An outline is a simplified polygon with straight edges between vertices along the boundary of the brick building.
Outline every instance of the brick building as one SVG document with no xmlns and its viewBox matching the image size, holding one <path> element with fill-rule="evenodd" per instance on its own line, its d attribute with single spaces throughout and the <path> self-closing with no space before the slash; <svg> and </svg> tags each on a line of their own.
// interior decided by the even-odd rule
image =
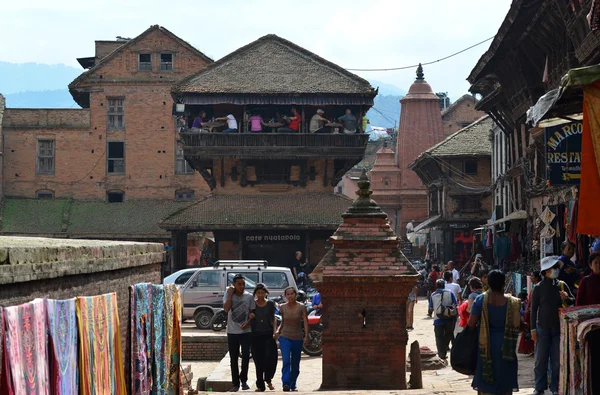
<svg viewBox="0 0 600 395">
<path fill-rule="evenodd" d="M 415 232 L 428 233 L 431 257 L 444 262 L 451 260 L 461 263 L 468 261 L 472 253 L 473 245 L 473 237 L 472 230 L 485 223 L 490 218 L 492 210 L 491 165 L 491 136 L 494 123 L 490 117 L 486 116 L 452 134 L 420 155 L 409 166 L 422 180 L 428 192 L 428 208 L 429 218 L 414 228 Z"/>
<path fill-rule="evenodd" d="M 465 94 L 458 99 L 441 112 L 442 120 L 442 126 L 444 130 L 444 135 L 448 136 L 467 126 L 473 122 L 486 115 L 484 111 L 476 109 L 476 106 L 478 102 L 474 95 L 469 94 Z"/>
<path fill-rule="evenodd" d="M 2 174 L 4 198 L 2 214 L 2 234 L 10 234 L 81 238 L 169 240 L 170 235 L 156 225 L 161 218 L 189 204 L 191 198 L 204 195 L 208 190 L 203 179 L 186 164 L 178 145 L 172 113 L 173 101 L 170 91 L 174 83 L 206 67 L 212 60 L 163 27 L 154 25 L 135 38 L 112 41 L 95 41 L 95 56 L 77 59 L 86 70 L 69 85 L 69 90 L 81 109 L 6 109 L 2 122 L 5 156 Z"/>
<path fill-rule="evenodd" d="M 340 117 L 348 108 L 360 120 L 372 105 L 376 92 L 367 81 L 278 36 L 267 35 L 237 50 L 174 86 L 173 95 L 183 108 L 177 121 L 181 128 L 184 155 L 190 166 L 201 174 L 211 192 L 192 205 L 165 218 L 160 225 L 174 234 L 177 262 L 185 262 L 186 233 L 209 230 L 215 235 L 216 253 L 219 259 L 265 259 L 276 265 L 287 264 L 294 256 L 295 251 L 303 251 L 311 265 L 317 264 L 326 252 L 326 241 L 340 223 L 340 216 L 353 201 L 334 192 L 334 188 L 345 173 L 363 159 L 369 135 L 360 130 L 353 134 L 335 133 L 340 124 L 327 124 L 321 133 L 311 133 L 310 120 L 320 108 L 328 120 Z M 203 123 L 205 128 L 225 128 L 225 123 L 218 120 L 227 115 L 236 119 L 236 133 L 203 133 L 190 127 L 194 118 L 203 112 L 217 120 Z M 284 114 L 292 115 L 293 108 L 301 118 L 297 131 L 274 131 L 286 123 L 276 121 Z M 266 122 L 261 131 L 249 132 L 249 116 L 259 114 Z"/>
</svg>

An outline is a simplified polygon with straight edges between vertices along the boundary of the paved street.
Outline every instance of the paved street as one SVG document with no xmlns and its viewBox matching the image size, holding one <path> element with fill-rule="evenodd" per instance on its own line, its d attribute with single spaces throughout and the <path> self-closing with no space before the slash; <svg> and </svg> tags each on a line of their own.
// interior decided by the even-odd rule
<svg viewBox="0 0 600 395">
<path fill-rule="evenodd" d="M 454 371 L 449 367 L 435 371 L 423 371 L 423 378 L 424 389 L 420 390 L 410 390 L 409 394 L 446 394 L 475 393 L 471 387 L 471 377 L 465 376 Z M 425 298 L 421 298 L 415 307 L 414 330 L 409 333 L 409 344 L 416 340 L 423 346 L 427 346 L 435 351 L 435 339 L 433 335 L 432 319 L 426 317 L 427 307 Z M 318 390 L 321 382 L 322 361 L 320 357 L 309 357 L 303 354 L 301 365 L 301 371 L 298 381 L 299 392 L 310 392 Z M 527 394 L 533 392 L 533 358 L 519 355 L 519 379 L 520 393 Z M 190 362 L 183 365 L 191 364 L 195 381 L 200 377 L 206 377 L 220 364 L 216 362 Z M 405 391 L 327 391 L 337 395 L 352 394 L 392 394 L 401 393 Z M 274 381 L 277 390 L 281 390 L 281 357 Z M 253 363 L 250 363 L 249 383 L 252 383 L 255 376 Z M 221 369 L 226 369 L 228 362 L 224 361 L 221 365 Z M 408 372 L 407 381 L 409 376 Z"/>
</svg>

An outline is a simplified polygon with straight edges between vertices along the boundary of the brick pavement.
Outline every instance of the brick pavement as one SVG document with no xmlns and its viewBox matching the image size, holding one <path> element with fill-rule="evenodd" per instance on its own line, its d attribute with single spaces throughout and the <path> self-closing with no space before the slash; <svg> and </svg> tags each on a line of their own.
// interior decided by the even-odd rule
<svg viewBox="0 0 600 395">
<path fill-rule="evenodd" d="M 423 372 L 423 382 L 424 388 L 419 390 L 391 391 L 327 391 L 328 394 L 337 395 L 379 394 L 383 395 L 402 394 L 420 395 L 431 394 L 473 394 L 477 393 L 471 388 L 472 378 L 458 373 L 449 367 L 441 370 Z M 421 297 L 415 308 L 414 330 L 409 333 L 409 344 L 416 340 L 423 346 L 428 346 L 435 351 L 435 342 L 432 319 L 426 317 L 427 308 L 426 299 Z M 321 382 L 321 358 L 303 355 L 300 368 L 301 372 L 298 381 L 299 393 L 309 393 L 318 390 Z M 527 394 L 533 392 L 533 358 L 519 355 L 519 378 L 520 393 Z M 198 379 L 201 373 L 205 378 L 208 372 L 215 367 L 215 362 L 192 362 L 194 363 L 184 363 L 184 367 L 191 364 L 194 372 L 194 382 Z M 280 358 L 276 375 L 274 381 L 277 391 L 267 391 L 273 393 L 281 393 L 281 358 Z M 253 363 L 250 362 L 249 384 L 253 383 L 255 375 Z M 243 393 L 254 392 L 254 387 L 249 391 L 239 391 Z M 227 366 L 227 361 L 222 361 L 221 365 Z"/>
</svg>

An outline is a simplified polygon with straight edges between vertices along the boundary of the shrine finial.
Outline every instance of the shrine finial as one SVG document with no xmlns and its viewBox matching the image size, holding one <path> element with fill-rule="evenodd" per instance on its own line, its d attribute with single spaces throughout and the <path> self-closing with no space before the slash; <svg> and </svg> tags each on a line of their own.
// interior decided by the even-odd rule
<svg viewBox="0 0 600 395">
<path fill-rule="evenodd" d="M 424 77 L 423 68 L 421 64 L 420 62 L 417 68 L 416 74 L 417 76 L 416 81 L 424 81 Z"/>
</svg>

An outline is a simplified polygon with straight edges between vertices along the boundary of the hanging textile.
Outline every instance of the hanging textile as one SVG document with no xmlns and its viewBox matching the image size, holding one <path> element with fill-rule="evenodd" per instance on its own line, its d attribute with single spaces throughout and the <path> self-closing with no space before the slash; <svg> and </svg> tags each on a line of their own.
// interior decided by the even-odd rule
<svg viewBox="0 0 600 395">
<path fill-rule="evenodd" d="M 35 299 L 34 301 L 20 305 L 5 308 L 6 332 L 6 355 L 10 372 L 9 393 L 20 395 L 48 395 L 50 387 L 48 365 L 45 305 L 43 299 Z"/>
<path fill-rule="evenodd" d="M 574 243 L 577 244 L 577 221 L 579 202 L 578 200 L 575 200 L 572 206 L 570 217 L 569 221 L 570 221 L 569 225 L 568 240 L 569 240 Z"/>
<path fill-rule="evenodd" d="M 169 395 L 176 395 L 182 393 L 181 368 L 181 356 L 182 350 L 181 335 L 182 303 L 179 290 L 175 284 L 164 285 L 165 303 L 166 342 L 166 353 L 168 365 L 167 372 L 168 376 L 168 380 L 166 392 Z"/>
<path fill-rule="evenodd" d="M 595 330 L 599 330 L 600 326 L 600 317 L 588 320 L 584 322 L 578 327 L 577 332 L 577 339 L 580 344 L 585 344 L 586 337 L 591 331 Z M 591 374 L 590 365 L 591 361 L 590 357 L 591 355 L 591 351 L 589 347 L 583 347 L 581 350 L 581 356 L 583 368 L 582 376 L 585 378 L 590 378 L 590 372 Z M 591 394 L 593 389 L 589 387 L 589 383 L 587 379 L 584 379 L 583 386 L 583 394 Z"/>
<path fill-rule="evenodd" d="M 165 352 L 165 308 L 164 289 L 162 285 L 152 285 L 152 336 L 152 349 L 153 353 L 152 364 L 152 384 L 151 395 L 165 394 L 167 374 L 166 370 L 167 366 Z"/>
<path fill-rule="evenodd" d="M 76 308 L 76 298 L 65 300 L 59 300 L 45 299 L 46 310 L 48 323 L 48 333 L 49 339 L 48 350 L 49 358 L 52 368 L 51 377 L 52 393 L 56 395 L 79 395 L 78 374 L 78 342 Z"/>
<path fill-rule="evenodd" d="M 150 283 L 143 283 L 130 286 L 131 308 L 131 387 L 132 385 L 131 393 L 134 395 L 145 395 L 150 393 L 152 382 L 151 365 L 152 345 L 152 318 L 151 314 L 152 310 L 152 289 Z"/>
<path fill-rule="evenodd" d="M 600 235 L 600 210 L 597 209 L 598 196 L 600 196 L 600 81 L 594 84 L 584 86 L 583 124 L 581 170 L 580 193 L 577 224 L 577 233 L 597 236 Z"/>
<path fill-rule="evenodd" d="M 77 313 L 80 343 L 79 347 L 80 367 L 80 395 L 127 395 L 124 374 L 123 358 L 121 347 L 118 311 L 116 293 L 111 293 L 103 295 L 77 298 Z"/>
<path fill-rule="evenodd" d="M 572 395 L 582 395 L 587 394 L 584 390 L 586 383 L 587 362 L 584 357 L 587 350 L 583 351 L 587 344 L 578 341 L 578 329 L 581 324 L 591 319 L 600 318 L 600 305 L 590 305 L 565 308 L 559 309 L 561 334 L 560 339 L 560 363 L 559 386 L 559 393 L 563 395 L 567 394 Z"/>
<path fill-rule="evenodd" d="M 2 307 L 0 307 L 0 394 L 4 394 L 13 395 L 9 392 L 8 381 L 8 367 L 6 361 L 5 338 L 5 321 L 4 319 L 5 313 Z"/>
</svg>

